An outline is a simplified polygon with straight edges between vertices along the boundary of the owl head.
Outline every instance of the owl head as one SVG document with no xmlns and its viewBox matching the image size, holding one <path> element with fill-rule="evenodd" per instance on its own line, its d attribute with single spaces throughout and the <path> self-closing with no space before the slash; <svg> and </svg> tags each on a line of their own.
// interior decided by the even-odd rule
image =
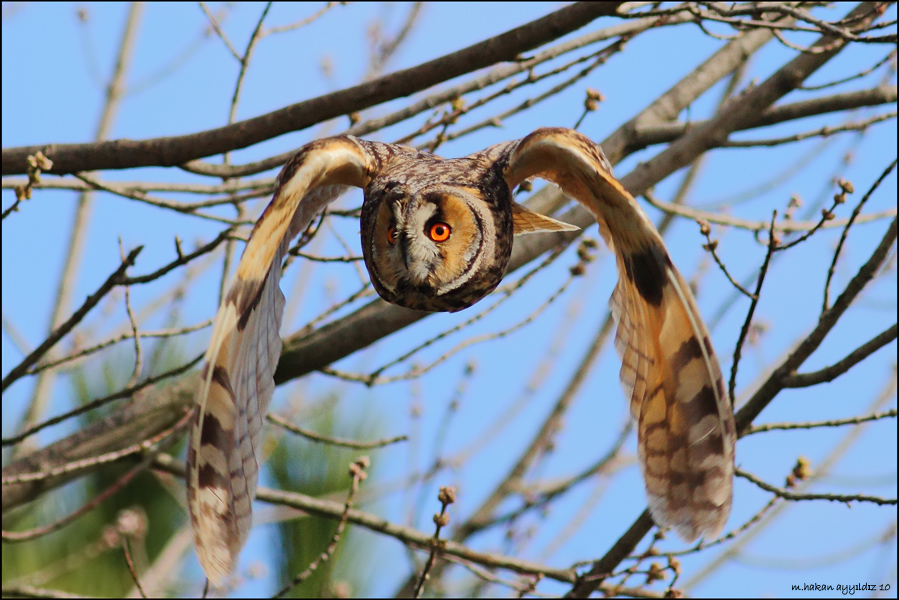
<svg viewBox="0 0 899 600">
<path fill-rule="evenodd" d="M 393 180 L 367 188 L 363 209 L 361 234 L 364 260 L 374 286 L 381 297 L 390 302 L 404 307 L 421 310 L 454 312 L 471 306 L 495 289 L 503 277 L 511 255 L 513 231 L 512 202 L 508 187 L 505 183 L 495 186 L 438 184 L 421 187 L 412 186 Z"/>
</svg>

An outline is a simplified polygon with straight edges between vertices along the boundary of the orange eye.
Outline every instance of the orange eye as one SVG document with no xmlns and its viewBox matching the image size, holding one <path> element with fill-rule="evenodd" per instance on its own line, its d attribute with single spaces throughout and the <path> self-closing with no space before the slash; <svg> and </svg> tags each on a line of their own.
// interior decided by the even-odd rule
<svg viewBox="0 0 899 600">
<path fill-rule="evenodd" d="M 450 237 L 451 231 L 450 227 L 445 223 L 439 222 L 431 225 L 429 231 L 429 238 L 436 242 L 441 242 L 445 241 Z"/>
<path fill-rule="evenodd" d="M 388 243 L 392 245 L 396 243 L 396 229 L 394 226 L 390 226 L 387 231 L 387 239 Z"/>
</svg>

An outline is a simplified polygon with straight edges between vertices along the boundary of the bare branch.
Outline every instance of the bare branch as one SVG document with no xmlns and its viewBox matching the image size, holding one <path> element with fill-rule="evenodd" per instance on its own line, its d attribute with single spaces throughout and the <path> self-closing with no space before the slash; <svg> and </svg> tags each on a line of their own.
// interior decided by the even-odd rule
<svg viewBox="0 0 899 600">
<path fill-rule="evenodd" d="M 735 416 L 738 435 L 743 435 L 748 429 L 752 422 L 783 388 L 783 382 L 797 370 L 804 362 L 820 345 L 842 315 L 873 277 L 882 264 L 897 239 L 897 220 L 894 219 L 877 247 L 846 287 L 842 294 L 838 297 L 833 306 L 822 314 L 815 328 L 769 377 Z"/>
<path fill-rule="evenodd" d="M 3 378 L 0 389 L 4 390 L 12 383 L 27 373 L 28 369 L 38 361 L 52 347 L 78 324 L 91 309 L 95 307 L 106 294 L 115 287 L 126 283 L 125 271 L 134 264 L 136 258 L 144 246 L 139 246 L 130 252 L 121 264 L 94 293 L 90 295 L 78 310 L 66 321 L 58 327 L 30 354 L 26 357 Z"/>
<path fill-rule="evenodd" d="M 3 468 L 2 479 L 12 481 L 25 474 L 40 472 L 53 472 L 67 465 L 102 454 L 118 452 L 133 446 L 136 440 L 148 440 L 172 427 L 192 404 L 194 397 L 194 391 L 199 383 L 199 373 L 194 373 L 170 385 L 151 388 L 135 395 L 134 400 L 127 406 L 59 441 L 10 463 Z M 2 509 L 4 514 L 23 504 L 33 500 L 45 491 L 54 489 L 75 478 L 94 471 L 100 466 L 96 463 L 82 464 L 82 468 L 78 470 L 67 470 L 54 476 L 39 480 L 2 486 Z"/>
<path fill-rule="evenodd" d="M 826 311 L 829 306 L 829 297 L 830 287 L 839 257 L 848 235 L 849 230 L 853 223 L 857 222 L 860 213 L 862 208 L 867 202 L 871 196 L 887 176 L 897 166 L 897 161 L 895 158 L 890 165 L 884 170 L 879 178 L 873 183 L 854 209 L 843 231 L 834 253 L 832 261 L 828 271 L 824 289 L 824 295 L 822 311 Z M 845 198 L 846 193 L 851 192 L 852 188 L 851 183 L 841 181 L 840 184 L 842 189 L 840 193 L 835 196 L 833 200 L 838 201 Z"/>
<path fill-rule="evenodd" d="M 795 493 L 771 485 L 758 478 L 742 469 L 736 468 L 735 474 L 753 483 L 762 489 L 787 500 L 801 501 L 804 500 L 827 500 L 827 501 L 848 503 L 853 502 L 868 502 L 879 505 L 896 505 L 898 501 L 894 498 L 885 498 L 858 494 L 854 495 L 822 494 Z"/>
<path fill-rule="evenodd" d="M 266 417 L 268 421 L 313 441 L 320 442 L 336 446 L 358 449 L 374 449 L 390 445 L 404 441 L 408 441 L 408 436 L 404 435 L 397 436 L 387 439 L 368 442 L 359 442 L 351 440 L 344 440 L 320 435 L 309 430 L 298 426 L 283 418 L 275 414 L 269 413 Z"/>
<path fill-rule="evenodd" d="M 831 366 L 814 372 L 797 374 L 784 378 L 783 386 L 789 388 L 806 387 L 832 381 L 875 352 L 897 338 L 897 325 L 893 324 L 892 326 L 857 348 L 844 358 Z"/>
<path fill-rule="evenodd" d="M 754 425 L 747 431 L 746 435 L 754 434 L 763 432 L 781 430 L 812 429 L 822 427 L 835 427 L 845 425 L 856 425 L 867 422 L 890 418 L 895 418 L 899 412 L 895 408 L 881 413 L 876 413 L 859 417 L 802 423 L 775 423 L 760 425 Z"/>
<path fill-rule="evenodd" d="M 55 162 L 51 173 L 60 174 L 105 169 L 120 169 L 147 166 L 175 166 L 190 160 L 243 148 L 293 131 L 297 131 L 326 120 L 355 112 L 397 98 L 403 97 L 453 78 L 502 61 L 515 60 L 520 54 L 577 29 L 601 16 L 614 14 L 619 3 L 582 3 L 568 6 L 537 20 L 456 52 L 409 69 L 390 74 L 360 85 L 295 104 L 268 114 L 200 133 L 138 141 L 120 140 L 87 144 L 55 144 L 2 149 L 2 175 L 23 174 L 27 166 L 26 157 L 40 150 Z"/>
</svg>

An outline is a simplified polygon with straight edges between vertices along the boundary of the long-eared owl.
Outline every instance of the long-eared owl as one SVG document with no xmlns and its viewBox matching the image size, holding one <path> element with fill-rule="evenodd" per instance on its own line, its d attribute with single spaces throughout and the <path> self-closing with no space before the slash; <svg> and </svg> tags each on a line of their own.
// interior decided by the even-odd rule
<svg viewBox="0 0 899 600">
<path fill-rule="evenodd" d="M 639 457 L 651 513 L 658 526 L 673 528 L 685 541 L 721 533 L 730 512 L 736 436 L 732 408 L 710 338 L 689 289 L 671 261 L 659 234 L 631 195 L 611 176 L 611 167 L 598 146 L 577 131 L 545 127 L 520 140 L 502 143 L 463 158 L 445 159 L 404 146 L 338 136 L 313 142 L 300 149 L 281 171 L 275 196 L 254 227 L 230 288 L 216 316 L 191 430 L 187 480 L 189 512 L 200 563 L 213 584 L 219 584 L 233 569 L 251 526 L 251 503 L 256 490 L 263 418 L 274 391 L 273 375 L 282 349 L 278 332 L 285 302 L 279 287 L 282 260 L 292 239 L 307 227 L 321 210 L 350 186 L 364 189 L 361 229 L 363 256 L 374 287 L 384 300 L 409 308 L 434 311 L 458 311 L 470 306 L 495 289 L 506 271 L 515 234 L 573 229 L 569 226 L 515 204 L 510 191 L 532 176 L 549 180 L 591 211 L 607 244 L 615 251 L 619 280 L 609 304 L 617 324 L 616 347 L 622 361 L 620 378 L 637 425 Z"/>
</svg>

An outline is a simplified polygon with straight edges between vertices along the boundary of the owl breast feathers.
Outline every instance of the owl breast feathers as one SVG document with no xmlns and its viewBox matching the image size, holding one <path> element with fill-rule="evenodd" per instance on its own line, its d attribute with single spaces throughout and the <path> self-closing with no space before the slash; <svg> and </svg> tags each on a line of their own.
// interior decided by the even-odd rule
<svg viewBox="0 0 899 600">
<path fill-rule="evenodd" d="M 709 336 L 690 291 L 668 256 L 662 239 L 632 196 L 612 177 L 610 165 L 597 145 L 573 129 L 543 128 L 518 141 L 499 144 L 463 158 L 445 159 L 407 147 L 338 136 L 306 144 L 282 169 L 274 198 L 257 222 L 215 321 L 190 435 L 187 482 L 189 513 L 200 563 L 211 582 L 218 585 L 231 573 L 251 526 L 251 503 L 255 494 L 263 420 L 274 389 L 273 375 L 281 352 L 279 330 L 285 301 L 279 287 L 282 260 L 292 239 L 309 226 L 315 216 L 350 186 L 364 189 L 361 228 L 363 257 L 374 287 L 383 299 L 404 307 L 432 311 L 459 311 L 478 301 L 498 286 L 509 262 L 514 234 L 574 229 L 513 202 L 511 189 L 533 176 L 549 180 L 591 211 L 608 246 L 614 250 L 620 278 L 609 304 L 617 324 L 616 347 L 622 361 L 620 376 L 637 427 L 639 456 L 651 513 L 659 527 L 671 527 L 686 541 L 719 535 L 730 512 L 736 436 L 732 409 Z"/>
</svg>

